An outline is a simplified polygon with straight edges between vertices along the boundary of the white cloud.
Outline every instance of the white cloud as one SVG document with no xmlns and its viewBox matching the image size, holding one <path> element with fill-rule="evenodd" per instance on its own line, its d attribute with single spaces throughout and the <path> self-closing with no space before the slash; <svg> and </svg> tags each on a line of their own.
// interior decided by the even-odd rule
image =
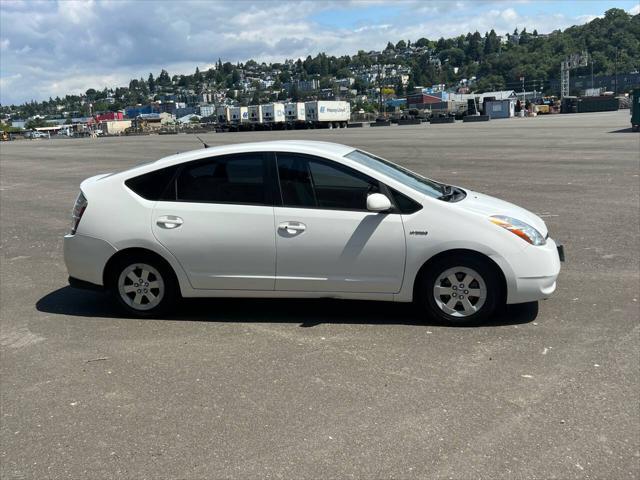
<svg viewBox="0 0 640 480">
<path fill-rule="evenodd" d="M 500 34 L 513 31 L 515 27 L 544 32 L 584 22 L 585 18 L 572 18 L 547 12 L 527 16 L 518 11 L 520 2 L 512 1 L 508 4 L 495 0 L 436 0 L 428 2 L 413 0 L 392 3 L 381 0 L 307 0 L 295 2 L 239 1 L 189 2 L 120 0 L 116 1 L 20 1 L 0 0 L 0 50 L 0 69 L 2 77 L 0 85 L 0 101 L 4 104 L 80 92 L 87 89 L 126 85 L 131 78 L 147 77 L 150 71 L 155 75 L 164 67 L 171 74 L 192 73 L 196 66 L 205 67 L 214 64 L 219 57 L 226 61 L 280 61 L 325 52 L 335 55 L 353 54 L 357 51 L 384 48 L 387 42 L 408 39 L 450 37 L 478 30 L 482 33 L 493 28 Z"/>
<path fill-rule="evenodd" d="M 516 11 L 512 8 L 507 8 L 500 13 L 501 18 L 506 21 L 513 22 L 517 20 L 518 19 L 518 15 Z"/>
<path fill-rule="evenodd" d="M 628 13 L 632 15 L 636 15 L 640 14 L 640 3 L 639 3 L 635 5 L 635 6 L 628 10 Z"/>
</svg>

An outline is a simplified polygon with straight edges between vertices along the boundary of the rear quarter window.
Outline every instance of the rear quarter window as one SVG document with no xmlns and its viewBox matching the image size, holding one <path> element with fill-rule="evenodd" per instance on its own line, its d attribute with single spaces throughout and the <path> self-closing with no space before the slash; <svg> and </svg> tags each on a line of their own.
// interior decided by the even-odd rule
<svg viewBox="0 0 640 480">
<path fill-rule="evenodd" d="M 173 180 L 176 172 L 180 166 L 173 166 L 157 170 L 135 177 L 129 179 L 125 181 L 125 185 L 134 192 L 145 199 L 154 201 L 163 200 L 175 200 L 175 189 Z"/>
</svg>

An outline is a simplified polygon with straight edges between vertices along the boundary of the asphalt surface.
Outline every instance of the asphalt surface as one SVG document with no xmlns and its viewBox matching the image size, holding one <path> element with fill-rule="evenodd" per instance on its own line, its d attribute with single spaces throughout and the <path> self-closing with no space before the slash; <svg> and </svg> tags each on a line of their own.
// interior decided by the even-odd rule
<svg viewBox="0 0 640 480">
<path fill-rule="evenodd" d="M 512 201 L 545 217 L 552 236 L 565 244 L 567 256 L 555 295 L 548 301 L 511 308 L 486 327 L 448 328 L 418 317 L 408 305 L 341 301 L 198 300 L 185 302 L 179 317 L 156 320 L 123 319 L 102 294 L 67 288 L 61 247 L 80 180 L 95 174 L 119 170 L 172 153 L 200 148 L 194 135 L 19 141 L 0 145 L 1 313 L 1 419 L 0 478 L 38 479 L 307 478 L 630 479 L 640 477 L 639 231 L 640 135 L 630 132 L 628 111 L 492 121 L 484 124 L 429 125 L 339 130 L 212 134 L 202 136 L 212 145 L 279 138 L 330 140 L 363 148 L 432 177 Z"/>
</svg>

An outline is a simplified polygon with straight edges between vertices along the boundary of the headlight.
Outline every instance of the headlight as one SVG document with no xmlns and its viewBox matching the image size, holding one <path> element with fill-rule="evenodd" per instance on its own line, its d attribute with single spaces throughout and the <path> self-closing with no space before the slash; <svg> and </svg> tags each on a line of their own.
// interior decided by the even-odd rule
<svg viewBox="0 0 640 480">
<path fill-rule="evenodd" d="M 533 227 L 526 223 L 511 217 L 496 215 L 489 218 L 491 222 L 513 233 L 529 243 L 537 246 L 546 244 L 545 238 Z"/>
</svg>

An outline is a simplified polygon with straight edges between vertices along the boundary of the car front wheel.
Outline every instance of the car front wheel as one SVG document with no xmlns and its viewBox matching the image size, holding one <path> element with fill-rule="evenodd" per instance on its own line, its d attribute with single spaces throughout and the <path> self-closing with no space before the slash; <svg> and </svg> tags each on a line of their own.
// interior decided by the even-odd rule
<svg viewBox="0 0 640 480">
<path fill-rule="evenodd" d="M 493 315 L 500 303 L 501 295 L 499 278 L 492 266 L 485 260 L 471 256 L 450 256 L 436 261 L 423 276 L 419 286 L 418 301 L 431 317 L 441 322 L 456 325 L 475 325 L 485 322 Z"/>
</svg>

